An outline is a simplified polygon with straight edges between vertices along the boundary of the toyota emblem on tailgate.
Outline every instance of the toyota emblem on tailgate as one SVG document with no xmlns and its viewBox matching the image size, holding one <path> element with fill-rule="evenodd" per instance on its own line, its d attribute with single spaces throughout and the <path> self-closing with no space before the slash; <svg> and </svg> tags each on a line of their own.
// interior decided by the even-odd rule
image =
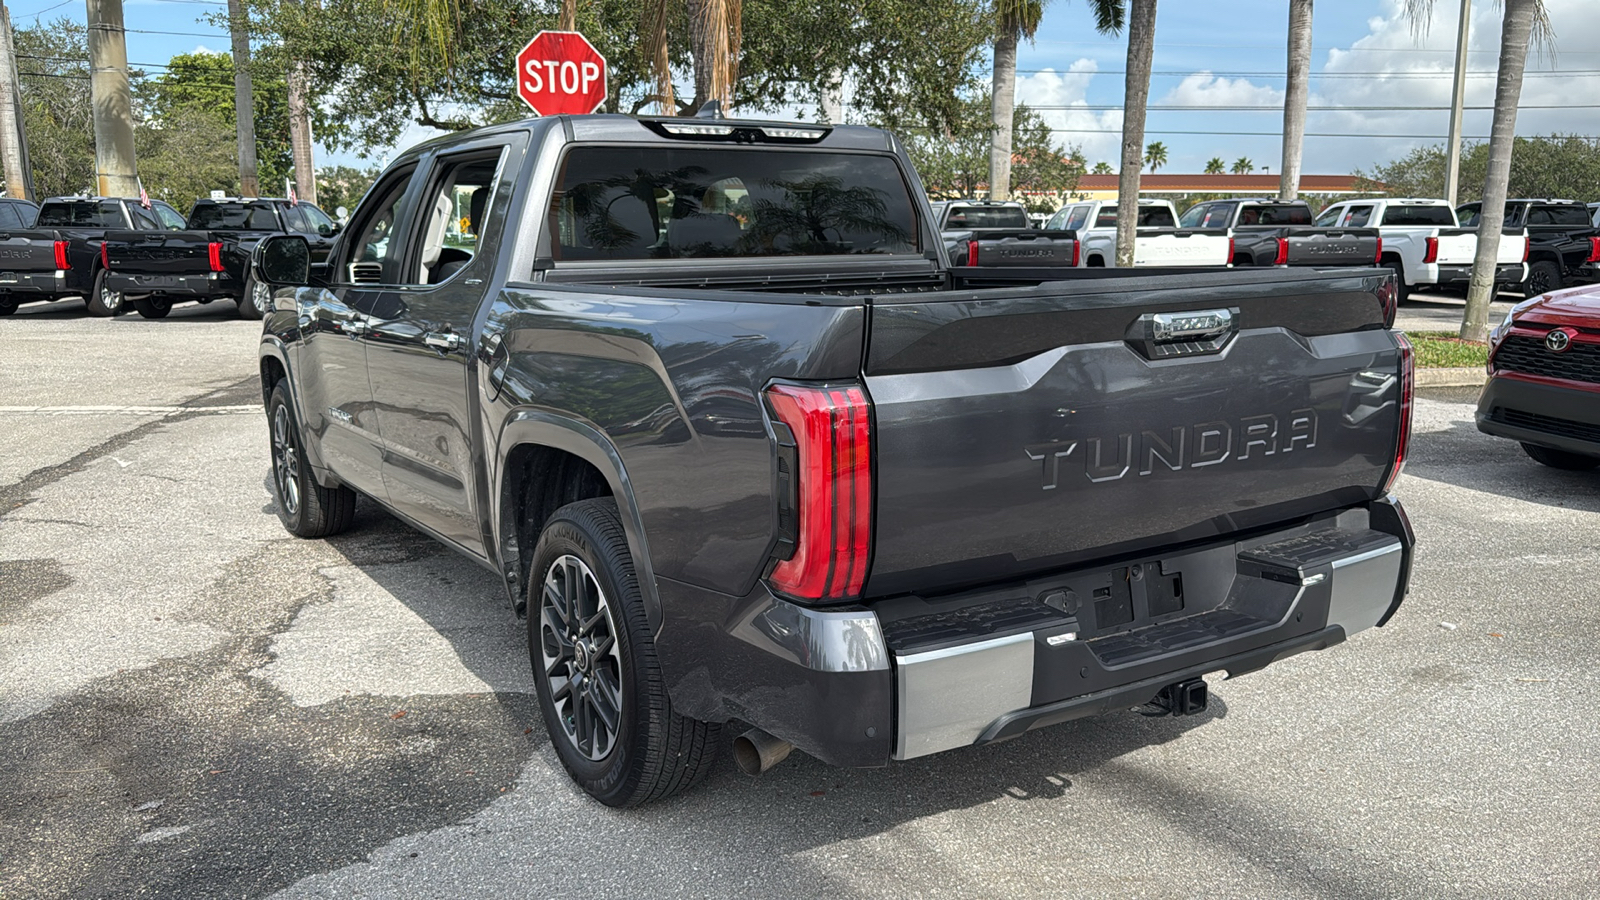
<svg viewBox="0 0 1600 900">
<path fill-rule="evenodd" d="M 1545 345 L 1550 351 L 1558 353 L 1565 352 L 1570 346 L 1572 334 L 1568 329 L 1558 328 L 1549 332 L 1545 339 Z"/>
</svg>

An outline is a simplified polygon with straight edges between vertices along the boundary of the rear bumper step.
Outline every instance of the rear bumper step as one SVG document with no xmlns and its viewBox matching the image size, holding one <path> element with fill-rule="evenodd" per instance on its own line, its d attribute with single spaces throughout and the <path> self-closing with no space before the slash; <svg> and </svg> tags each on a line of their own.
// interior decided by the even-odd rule
<svg viewBox="0 0 1600 900">
<path fill-rule="evenodd" d="M 961 746 L 1008 738 L 1042 725 L 1148 703 L 1167 687 L 1221 669 L 1238 676 L 1295 653 L 1328 647 L 1386 619 L 1404 592 L 1412 538 L 1372 527 L 1381 517 L 1357 510 L 1265 537 L 1102 570 L 1073 573 L 1018 588 L 1008 601 L 983 596 L 981 602 L 901 600 L 878 604 L 885 642 L 894 661 L 896 720 L 894 758 L 907 759 Z"/>
</svg>

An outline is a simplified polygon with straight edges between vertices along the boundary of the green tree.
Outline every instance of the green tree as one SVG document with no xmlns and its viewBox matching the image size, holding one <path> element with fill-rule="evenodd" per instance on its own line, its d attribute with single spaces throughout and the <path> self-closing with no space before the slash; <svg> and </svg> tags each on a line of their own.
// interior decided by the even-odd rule
<svg viewBox="0 0 1600 900">
<path fill-rule="evenodd" d="M 1220 157 L 1213 156 L 1206 164 L 1204 170 L 1205 174 L 1224 174 L 1227 170 L 1227 163 Z"/>
<path fill-rule="evenodd" d="M 319 205 L 331 215 L 341 206 L 352 211 L 381 173 L 381 168 L 376 165 L 363 169 L 339 165 L 324 168 L 318 172 L 317 181 Z"/>
<path fill-rule="evenodd" d="M 214 128 L 236 133 L 232 58 L 228 54 L 199 52 L 174 55 L 168 62 L 166 73 L 141 80 L 135 93 L 143 122 L 164 129 L 168 120 L 182 113 L 191 126 L 202 119 L 216 123 Z M 265 193 L 280 195 L 283 182 L 292 170 L 285 83 L 281 65 L 270 50 L 255 57 L 252 71 L 259 180 Z M 238 190 L 237 176 L 226 185 L 217 185 L 217 189 Z"/>
<path fill-rule="evenodd" d="M 1503 15 L 1496 91 L 1486 170 L 1481 197 L 1483 204 L 1473 269 L 1460 334 L 1463 339 L 1475 341 L 1487 340 L 1489 303 L 1493 295 L 1498 252 L 1515 143 L 1515 123 L 1530 42 L 1537 40 L 1548 47 L 1554 42 L 1544 0 L 1502 0 Z M 1435 0 L 1406 0 L 1405 11 L 1419 34 L 1428 30 Z"/>
<path fill-rule="evenodd" d="M 1600 141 L 1577 135 L 1553 135 L 1515 138 L 1507 189 L 1507 196 L 1564 198 L 1590 202 L 1600 201 Z M 1405 156 L 1374 168 L 1354 172 L 1365 190 L 1397 197 L 1443 197 L 1446 161 L 1444 144 L 1414 149 Z M 1480 201 L 1487 165 L 1489 148 L 1486 142 L 1468 142 L 1462 146 L 1459 202 Z"/>
<path fill-rule="evenodd" d="M 1094 166 L 1092 170 L 1093 174 L 1101 175 L 1114 173 L 1112 166 L 1107 161 L 1099 161 Z"/>
<path fill-rule="evenodd" d="M 93 190 L 95 165 L 86 27 L 63 18 L 14 31 L 15 51 L 18 57 L 23 118 L 37 195 L 41 198 Z"/>
<path fill-rule="evenodd" d="M 1254 171 L 1256 167 L 1252 160 L 1246 157 L 1239 157 L 1232 165 L 1230 171 L 1234 174 L 1248 174 Z"/>
<path fill-rule="evenodd" d="M 1168 150 L 1163 142 L 1153 142 L 1146 147 L 1144 158 L 1144 163 L 1149 166 L 1152 173 L 1156 171 L 1168 161 Z"/>
<path fill-rule="evenodd" d="M 1085 160 L 1079 147 L 1064 147 L 1055 139 L 1053 131 L 1040 115 L 1025 105 L 1018 105 L 1015 111 L 1015 163 L 1012 173 L 1012 187 L 1019 193 L 1030 210 L 1036 212 L 1051 212 L 1060 207 L 1060 196 L 1074 192 L 1085 169 Z"/>
</svg>

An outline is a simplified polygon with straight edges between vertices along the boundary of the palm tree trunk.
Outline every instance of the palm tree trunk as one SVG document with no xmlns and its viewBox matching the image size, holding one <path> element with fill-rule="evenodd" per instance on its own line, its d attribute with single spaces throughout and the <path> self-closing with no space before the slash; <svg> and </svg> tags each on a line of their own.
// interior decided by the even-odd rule
<svg viewBox="0 0 1600 900">
<path fill-rule="evenodd" d="M 691 47 L 694 63 L 696 97 L 694 103 L 696 109 L 713 99 L 722 100 L 725 115 L 731 112 L 732 78 L 733 72 L 729 0 L 689 0 L 688 6 L 691 23 Z"/>
<path fill-rule="evenodd" d="M 1312 50 L 1313 0 L 1290 0 L 1289 13 L 1288 60 L 1279 200 L 1297 199 L 1303 152 L 1303 144 L 1306 120 L 1309 72 Z"/>
<path fill-rule="evenodd" d="M 241 196 L 260 196 L 254 115 L 253 88 L 250 70 L 250 49 L 248 27 L 240 0 L 227 0 L 232 53 L 235 70 L 234 80 L 237 146 Z"/>
<path fill-rule="evenodd" d="M 1116 262 L 1118 267 L 1133 267 L 1140 177 L 1143 164 L 1144 131 L 1152 62 L 1157 0 L 1130 0 L 1121 165 L 1119 176 Z"/>
<path fill-rule="evenodd" d="M 670 67 L 669 44 L 670 0 L 650 0 L 645 7 L 643 29 L 648 45 L 655 85 L 656 98 L 661 116 L 678 115 Z"/>
<path fill-rule="evenodd" d="M 1016 76 L 1016 58 L 1018 39 L 1016 33 L 1000 33 L 995 37 L 992 83 L 992 124 L 989 175 L 990 200 L 1008 200 L 1010 193 Z"/>
<path fill-rule="evenodd" d="M 576 31 L 576 0 L 562 0 L 558 23 L 558 31 Z"/>
<path fill-rule="evenodd" d="M 297 61 L 291 67 L 287 75 L 288 114 L 296 191 L 298 199 L 313 204 L 317 203 L 313 151 L 313 138 L 305 80 L 304 64 Z"/>
<path fill-rule="evenodd" d="M 1514 143 L 1515 123 L 1532 27 L 1540 0 L 1505 0 L 1498 78 L 1480 220 L 1477 231 L 1477 247 L 1460 334 L 1461 338 L 1474 341 L 1486 341 L 1488 329 L 1488 308 L 1491 301 Z"/>
</svg>

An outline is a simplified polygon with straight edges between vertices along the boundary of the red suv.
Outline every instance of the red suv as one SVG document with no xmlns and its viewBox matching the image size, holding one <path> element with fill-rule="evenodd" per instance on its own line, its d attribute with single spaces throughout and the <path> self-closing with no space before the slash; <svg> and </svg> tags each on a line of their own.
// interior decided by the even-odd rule
<svg viewBox="0 0 1600 900">
<path fill-rule="evenodd" d="M 1600 287 L 1589 286 L 1548 293 L 1517 304 L 1490 336 L 1491 352 L 1488 367 L 1490 377 L 1480 397 L 1476 418 L 1480 431 L 1519 441 L 1530 457 L 1543 464 L 1563 469 L 1586 470 L 1600 466 Z"/>
</svg>

